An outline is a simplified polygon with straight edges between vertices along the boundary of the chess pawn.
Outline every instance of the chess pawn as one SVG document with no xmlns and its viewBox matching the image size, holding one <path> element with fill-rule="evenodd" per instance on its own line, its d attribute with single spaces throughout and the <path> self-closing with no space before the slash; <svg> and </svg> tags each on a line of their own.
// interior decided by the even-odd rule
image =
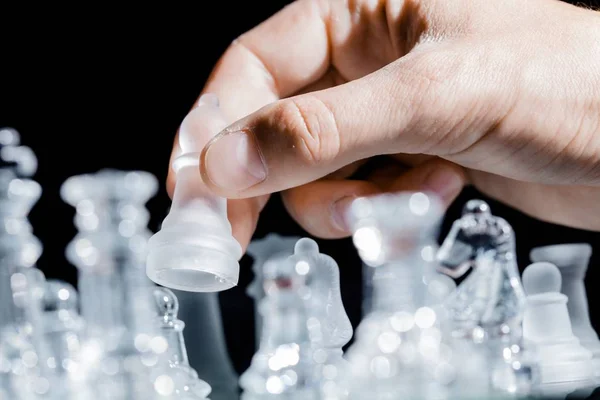
<svg viewBox="0 0 600 400">
<path fill-rule="evenodd" d="M 560 293 L 561 283 L 561 276 L 559 270 L 554 264 L 544 262 L 530 264 L 525 270 L 522 279 L 527 298 L 523 322 L 523 338 L 528 342 L 534 345 L 539 359 L 540 377 L 540 383 L 543 391 L 549 390 L 565 393 L 594 384 L 595 376 L 592 361 L 592 353 L 582 346 L 572 330 L 567 307 L 568 297 Z"/>
<path fill-rule="evenodd" d="M 204 399 L 212 392 L 209 384 L 198 378 L 196 371 L 190 367 L 183 334 L 185 323 L 178 318 L 179 305 L 177 298 L 172 291 L 166 288 L 157 287 L 152 290 L 155 301 L 157 320 L 161 335 L 166 341 L 158 341 L 158 346 L 163 350 L 159 360 L 158 370 L 160 374 L 154 379 L 154 386 L 158 394 L 175 398 L 196 399 Z M 210 346 L 210 342 L 203 345 Z"/>
<path fill-rule="evenodd" d="M 567 307 L 569 312 L 573 333 L 578 337 L 582 345 L 592 352 L 597 375 L 600 375 L 600 342 L 597 334 L 591 324 L 584 280 L 586 275 L 589 261 L 593 251 L 589 244 L 579 243 L 581 244 L 565 244 L 546 246 L 534 248 L 529 255 L 533 263 L 544 261 L 552 263 L 558 267 L 562 278 L 561 292 L 568 297 Z"/>
<path fill-rule="evenodd" d="M 246 294 L 253 299 L 255 307 L 255 332 L 257 347 L 260 342 L 260 338 L 262 329 L 262 317 L 258 309 L 260 303 L 265 294 L 263 287 L 263 278 L 262 274 L 264 264 L 271 258 L 275 259 L 288 256 L 293 253 L 295 244 L 301 238 L 295 237 L 287 237 L 281 236 L 275 233 L 270 233 L 261 239 L 253 240 L 248 247 L 247 252 L 254 260 L 252 268 L 254 274 L 254 278 L 246 290 Z"/>
<path fill-rule="evenodd" d="M 223 291 L 237 285 L 239 276 L 239 260 L 242 255 L 242 248 L 232 235 L 231 226 L 227 218 L 227 199 L 214 196 L 201 180 L 199 165 L 200 153 L 204 147 L 227 123 L 219 108 L 217 98 L 212 95 L 205 95 L 200 98 L 198 106 L 191 111 L 182 122 L 179 133 L 179 155 L 175 159 L 172 166 L 176 175 L 173 199 L 170 211 L 162 224 L 161 230 L 150 239 L 147 266 L 147 274 L 154 282 L 167 287 L 184 291 L 203 292 Z"/>
</svg>

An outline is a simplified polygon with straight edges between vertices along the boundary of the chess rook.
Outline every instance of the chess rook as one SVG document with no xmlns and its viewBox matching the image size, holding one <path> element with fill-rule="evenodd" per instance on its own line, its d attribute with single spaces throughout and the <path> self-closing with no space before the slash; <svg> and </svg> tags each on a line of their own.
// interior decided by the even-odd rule
<svg viewBox="0 0 600 400">
<path fill-rule="evenodd" d="M 239 266 L 238 262 L 242 255 L 242 250 L 238 242 L 233 238 L 230 224 L 227 218 L 227 200 L 213 195 L 201 180 L 199 166 L 199 156 L 205 144 L 227 124 L 219 108 L 216 98 L 211 95 L 204 95 L 200 100 L 198 106 L 189 113 L 181 124 L 179 135 L 179 156 L 174 159 L 173 166 L 176 176 L 173 200 L 170 211 L 162 224 L 161 230 L 152 237 L 149 243 L 149 252 L 147 262 L 147 274 L 155 283 L 178 290 L 197 292 L 210 292 L 226 290 L 238 284 Z"/>
</svg>

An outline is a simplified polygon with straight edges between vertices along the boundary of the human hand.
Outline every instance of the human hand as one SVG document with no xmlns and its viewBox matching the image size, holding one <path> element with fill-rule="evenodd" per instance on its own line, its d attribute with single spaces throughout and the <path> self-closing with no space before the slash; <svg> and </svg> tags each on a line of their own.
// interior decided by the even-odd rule
<svg viewBox="0 0 600 400">
<path fill-rule="evenodd" d="M 600 14 L 553 0 L 511 0 L 494 3 L 486 0 L 438 0 L 340 1 L 299 0 L 233 42 L 216 67 L 203 91 L 217 93 L 231 122 L 243 117 L 219 134 L 205 149 L 200 160 L 204 182 L 215 192 L 230 199 L 229 212 L 235 235 L 245 248 L 269 193 L 281 191 L 288 211 L 303 227 L 316 236 L 333 238 L 349 235 L 341 217 L 351 198 L 391 190 L 434 190 L 448 203 L 457 195 L 465 182 L 474 184 L 481 191 L 540 219 L 588 229 L 600 230 Z M 346 180 L 364 160 L 377 155 L 388 155 L 414 167 L 405 172 L 396 164 L 376 172 L 367 180 Z"/>
</svg>

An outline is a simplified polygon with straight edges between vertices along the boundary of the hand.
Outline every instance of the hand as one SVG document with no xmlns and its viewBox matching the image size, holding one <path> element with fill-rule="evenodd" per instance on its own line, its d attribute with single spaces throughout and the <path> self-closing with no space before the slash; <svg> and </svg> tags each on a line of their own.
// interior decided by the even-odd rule
<svg viewBox="0 0 600 400">
<path fill-rule="evenodd" d="M 231 122 L 243 117 L 218 135 L 202 152 L 201 170 L 204 181 L 215 192 L 230 199 L 230 216 L 236 238 L 245 246 L 250 239 L 259 214 L 270 193 L 280 191 L 291 215 L 313 235 L 331 238 L 349 235 L 341 215 L 353 197 L 389 190 L 434 190 L 449 204 L 467 181 L 483 192 L 542 220 L 600 231 L 600 14 L 553 0 L 393 0 L 385 1 L 299 0 L 235 41 L 219 62 L 203 91 L 217 93 Z M 366 158 L 384 154 L 413 167 L 402 171 L 397 163 L 378 171 L 366 180 L 346 180 Z"/>
</svg>

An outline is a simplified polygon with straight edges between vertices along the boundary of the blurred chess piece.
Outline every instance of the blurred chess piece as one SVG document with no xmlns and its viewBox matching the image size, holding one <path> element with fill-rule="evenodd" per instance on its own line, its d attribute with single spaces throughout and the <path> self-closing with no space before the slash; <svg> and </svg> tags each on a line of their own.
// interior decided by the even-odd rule
<svg viewBox="0 0 600 400">
<path fill-rule="evenodd" d="M 239 277 L 239 260 L 242 256 L 242 249 L 238 242 L 233 238 L 230 224 L 227 217 L 227 200 L 216 196 L 204 185 L 199 172 L 199 161 L 200 153 L 206 144 L 219 132 L 228 125 L 219 107 L 216 95 L 202 95 L 198 105 L 186 117 L 180 126 L 179 137 L 178 155 L 172 163 L 176 178 L 172 206 L 159 231 L 150 239 L 147 267 L 147 274 L 154 282 L 167 287 L 184 291 L 203 292 L 223 291 L 237 285 Z"/>
<path fill-rule="evenodd" d="M 572 330 L 567 305 L 568 297 L 560 292 L 562 280 L 559 269 L 553 264 L 546 262 L 537 262 L 528 266 L 523 273 L 523 282 L 527 296 L 527 306 L 525 312 L 523 324 L 523 333 L 524 339 L 536 346 L 540 364 L 540 381 L 542 393 L 546 395 L 566 395 L 575 390 L 587 387 L 592 388 L 596 383 L 594 367 L 592 361 L 593 354 L 582 346 Z"/>
<path fill-rule="evenodd" d="M 254 276 L 252 281 L 246 290 L 247 295 L 253 299 L 255 308 L 255 333 L 257 348 L 260 342 L 262 327 L 262 317 L 258 309 L 259 305 L 265 294 L 263 287 L 263 278 L 262 273 L 264 264 L 271 258 L 280 258 L 288 256 L 293 253 L 295 244 L 301 238 L 297 237 L 289 237 L 281 236 L 275 233 L 270 233 L 263 238 L 253 240 L 248 247 L 247 252 L 253 259 L 253 264 L 252 268 Z"/>
<path fill-rule="evenodd" d="M 472 272 L 446 301 L 445 306 L 453 326 L 453 336 L 464 339 L 465 345 L 472 343 L 473 350 L 466 353 L 473 354 L 480 353 L 485 366 L 480 368 L 464 379 L 470 383 L 464 387 L 474 387 L 479 383 L 485 385 L 489 382 L 489 388 L 494 392 L 528 395 L 537 382 L 537 368 L 533 354 L 522 344 L 522 324 L 526 301 L 516 261 L 515 238 L 512 228 L 505 220 L 492 214 L 488 204 L 480 200 L 469 200 L 465 206 L 461 218 L 455 221 L 437 253 L 442 271 L 459 278 L 472 266 Z M 489 377 L 478 377 L 482 370 L 489 370 Z M 481 386 L 482 397 L 487 389 Z"/>
<path fill-rule="evenodd" d="M 88 337 L 101 343 L 107 351 L 118 351 L 124 347 L 134 348 L 137 335 L 152 336 L 153 299 L 148 288 L 155 286 L 145 275 L 146 246 L 151 233 L 148 229 L 149 214 L 144 205 L 156 193 L 158 186 L 156 178 L 147 172 L 133 171 L 101 170 L 97 173 L 74 176 L 66 180 L 61 188 L 62 199 L 76 209 L 74 222 L 79 232 L 66 248 L 67 259 L 78 268 L 82 316 L 86 320 Z"/>
<path fill-rule="evenodd" d="M 530 254 L 531 262 L 549 262 L 555 265 L 559 269 L 562 279 L 561 293 L 568 297 L 567 306 L 573 332 L 579 339 L 582 345 L 593 353 L 596 373 L 600 378 L 600 342 L 597 334 L 591 324 L 585 284 L 585 279 L 592 251 L 590 244 L 579 243 L 577 244 L 563 244 L 538 247 L 533 249 Z"/>
<path fill-rule="evenodd" d="M 161 331 L 159 338 L 164 338 L 164 342 L 158 339 L 153 345 L 160 355 L 157 367 L 159 372 L 154 379 L 154 386 L 159 395 L 175 398 L 183 398 L 187 400 L 206 399 L 211 391 L 211 386 L 199 378 L 195 370 L 190 367 L 183 334 L 185 323 L 178 318 L 179 307 L 178 300 L 172 291 L 166 288 L 158 287 L 153 290 L 157 317 L 156 321 Z M 203 343 L 204 346 L 210 346 L 210 343 Z M 214 360 L 204 360 L 208 363 Z"/>
<path fill-rule="evenodd" d="M 190 365 L 197 371 L 198 375 L 211 384 L 212 390 L 210 396 L 211 400 L 231 400 L 239 398 L 238 377 L 232 363 L 227 348 L 219 302 L 218 293 L 203 293 L 179 291 L 173 290 L 179 302 L 179 317 L 185 324 L 184 336 Z"/>
<path fill-rule="evenodd" d="M 156 362 L 157 355 L 152 343 L 159 341 L 160 331 L 155 322 L 155 308 L 152 290 L 155 285 L 145 275 L 146 246 L 151 233 L 146 226 L 150 216 L 144 205 L 157 191 L 158 183 L 154 175 L 141 171 L 122 171 L 106 169 L 98 172 L 69 177 L 61 187 L 61 198 L 76 209 L 74 221 L 79 232 L 66 248 L 67 259 L 78 268 L 78 284 L 82 318 L 86 321 L 85 344 L 86 352 L 99 353 L 99 367 L 104 373 L 98 378 L 97 391 L 103 398 L 112 400 L 149 399 L 157 396 L 150 380 L 150 371 Z"/>
<path fill-rule="evenodd" d="M 260 400 L 280 397 L 293 399 L 316 400 L 321 398 L 319 386 L 320 378 L 317 364 L 311 344 L 308 324 L 309 320 L 305 303 L 303 299 L 308 290 L 306 275 L 299 272 L 289 258 L 284 257 L 276 259 L 271 258 L 263 266 L 263 285 L 266 295 L 261 301 L 259 307 L 263 320 L 263 327 L 260 346 L 252 359 L 250 367 L 240 376 L 240 385 L 243 391 L 241 400 Z"/>
<path fill-rule="evenodd" d="M 348 389 L 340 395 L 355 399 L 428 398 L 444 396 L 455 372 L 449 356 L 451 352 L 443 337 L 442 321 L 430 305 L 427 285 L 435 271 L 436 234 L 443 215 L 443 209 L 438 199 L 425 193 L 410 193 L 388 194 L 356 199 L 351 205 L 347 218 L 353 232 L 353 241 L 364 263 L 373 268 L 373 300 L 371 310 L 362 320 L 356 331 L 355 339 L 346 354 L 352 368 L 340 385 Z"/>
<path fill-rule="evenodd" d="M 0 226 L 0 366 L 0 391 L 10 399 L 15 398 L 23 387 L 23 382 L 30 383 L 30 387 L 38 390 L 34 394 L 44 393 L 43 376 L 39 366 L 32 364 L 32 360 L 43 357 L 45 353 L 41 322 L 41 304 L 45 281 L 44 274 L 34 267 L 42 252 L 42 245 L 35 235 L 27 216 L 42 193 L 40 185 L 31 179 L 37 168 L 37 160 L 32 150 L 28 147 L 20 144 L 20 136 L 16 130 L 4 127 L 0 132 L 0 218 L 2 222 Z M 40 386 L 34 385 L 41 382 Z"/>
</svg>

